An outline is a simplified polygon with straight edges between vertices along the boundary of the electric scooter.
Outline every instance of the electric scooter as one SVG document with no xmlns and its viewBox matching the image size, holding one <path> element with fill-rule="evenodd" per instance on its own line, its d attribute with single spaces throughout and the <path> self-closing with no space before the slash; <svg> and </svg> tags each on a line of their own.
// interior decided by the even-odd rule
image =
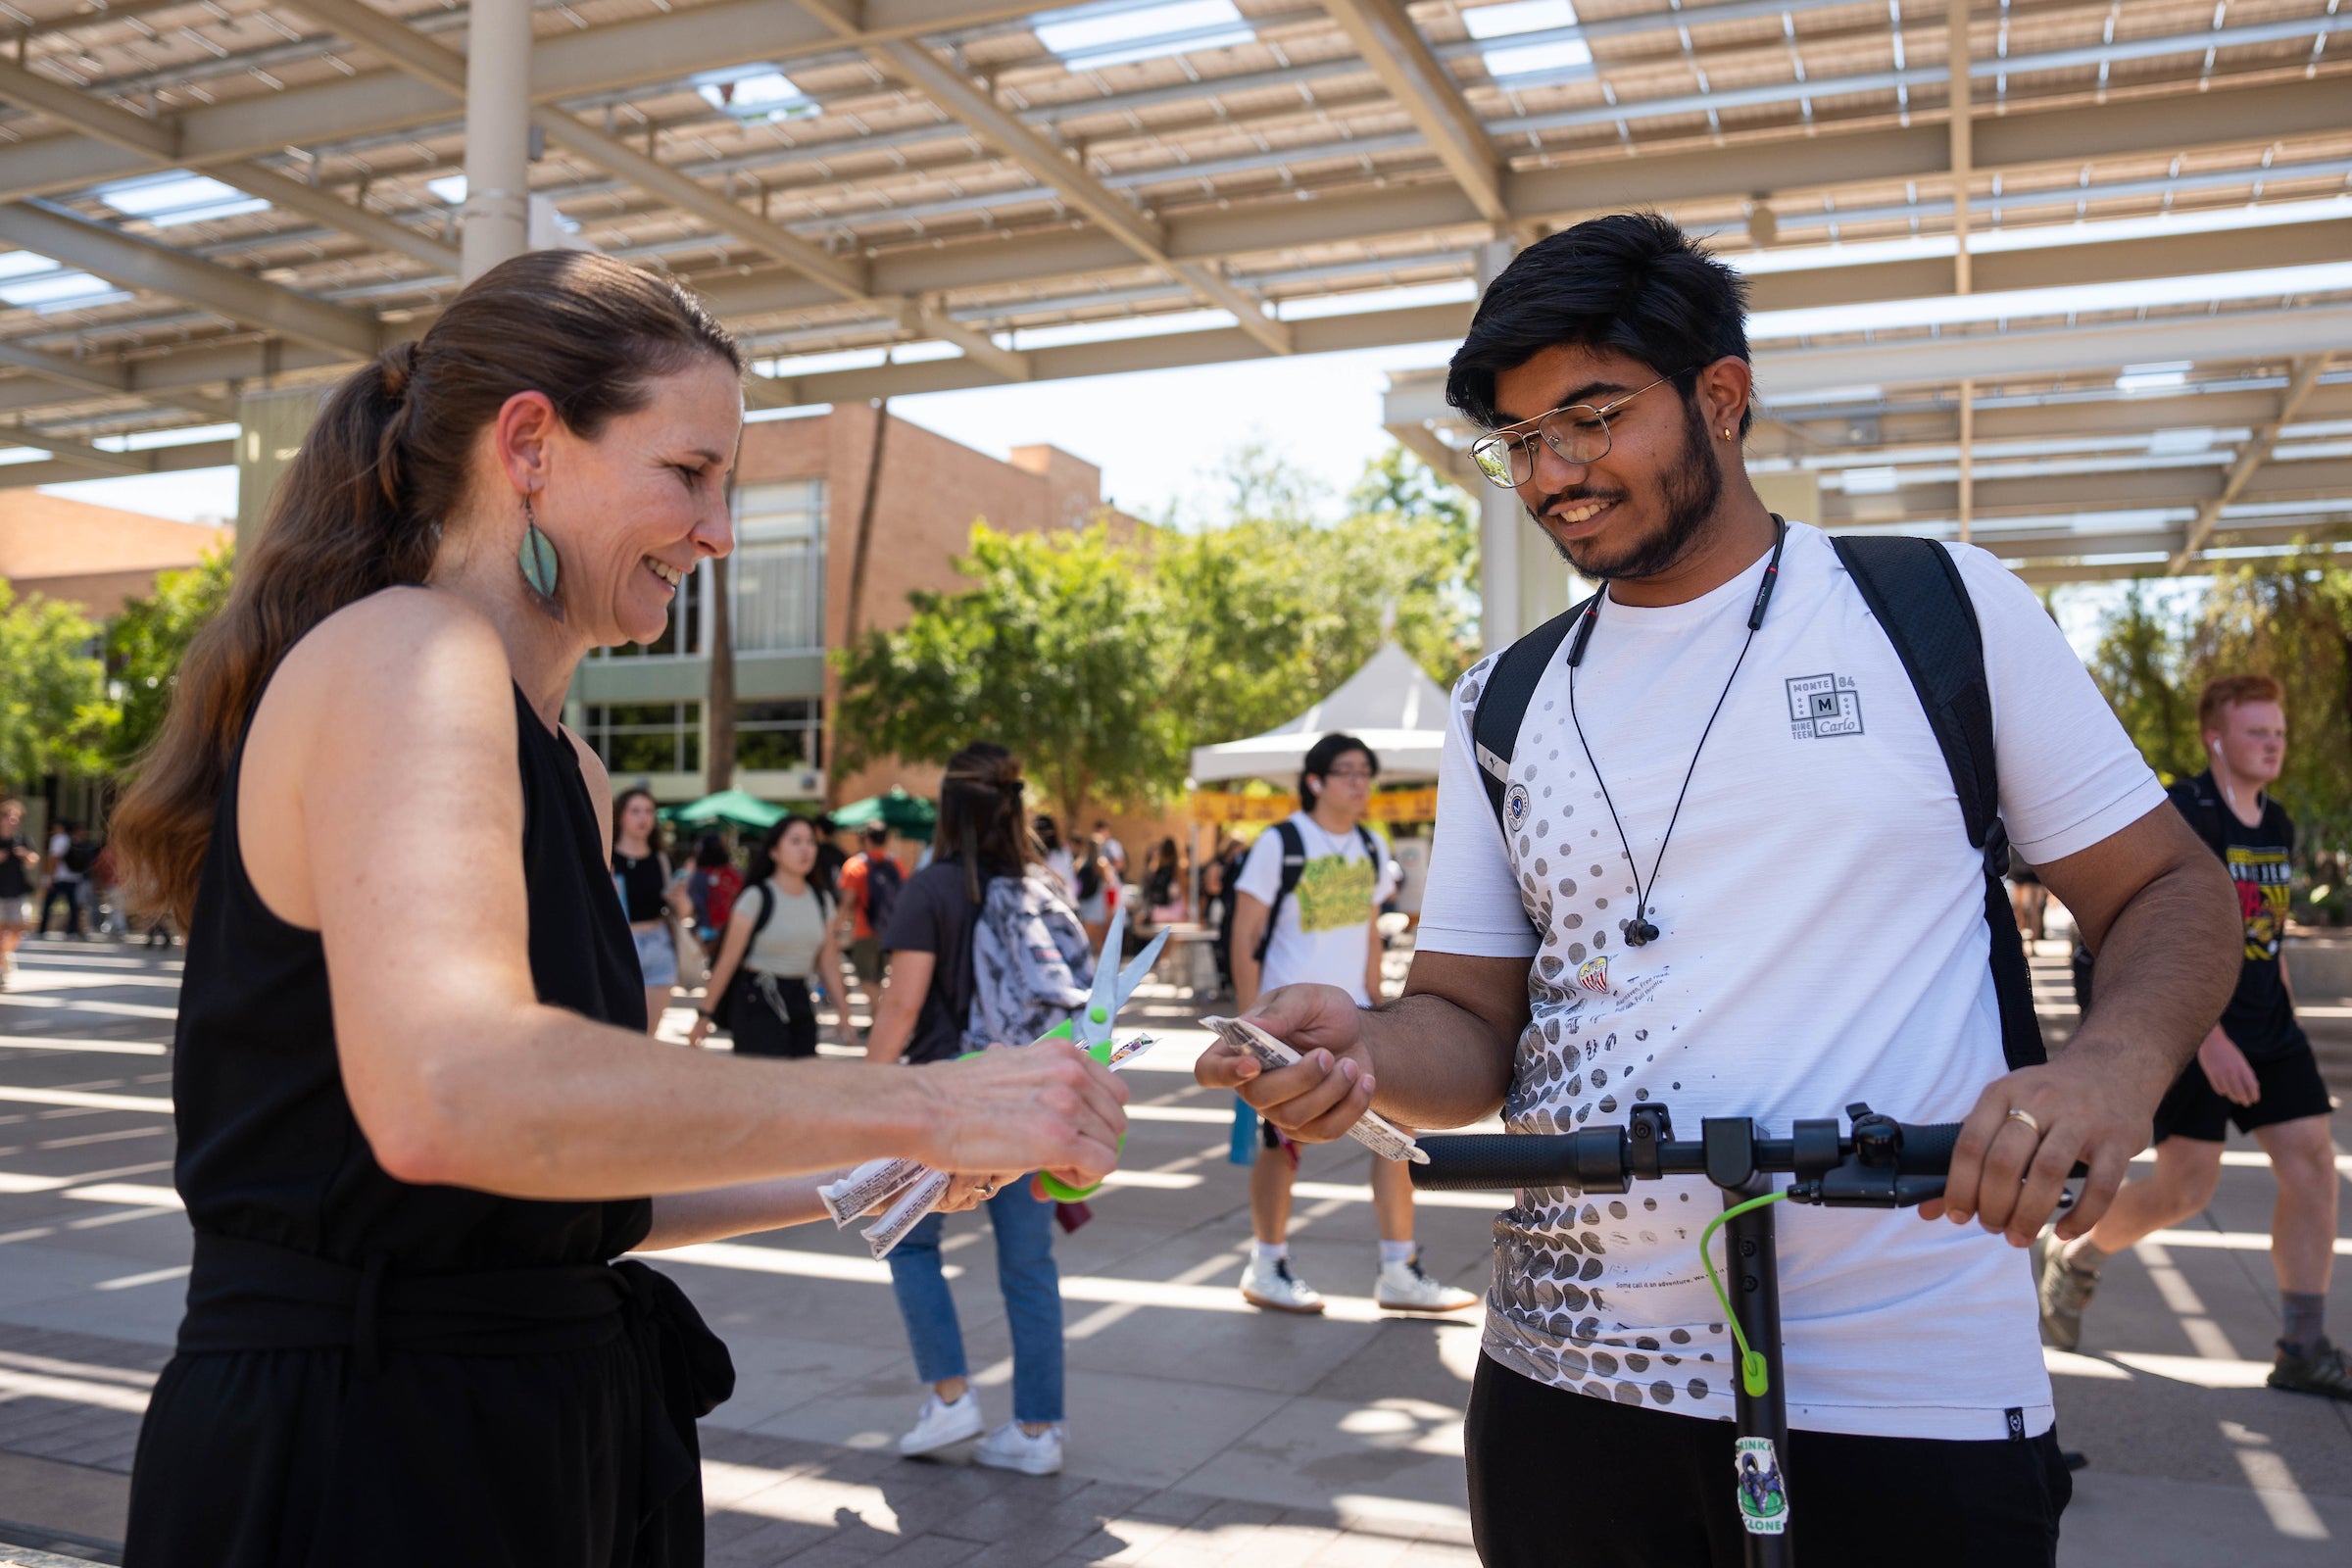
<svg viewBox="0 0 2352 1568">
<path fill-rule="evenodd" d="M 1739 1353 L 1736 1481 L 1748 1568 L 1793 1568 L 1792 1491 L 1787 1471 L 1788 1435 L 1773 1204 L 1783 1200 L 1822 1206 L 1890 1208 L 1911 1206 L 1940 1197 L 1961 1124 L 1905 1125 L 1857 1102 L 1847 1107 L 1852 1133 L 1842 1135 L 1837 1118 L 1798 1120 L 1788 1138 L 1766 1138 L 1749 1118 L 1705 1118 L 1698 1141 L 1676 1141 L 1665 1103 L 1637 1104 L 1628 1125 L 1592 1128 L 1565 1134 L 1423 1136 L 1417 1141 L 1429 1163 L 1410 1167 L 1413 1186 L 1434 1191 L 1569 1187 L 1588 1193 L 1625 1193 L 1633 1181 L 1701 1174 L 1723 1191 L 1725 1209 L 1702 1233 L 1699 1249 L 1710 1280 L 1726 1302 Z M 1718 1227 L 1728 1230 L 1728 1294 L 1706 1250 Z M 1769 1178 L 1792 1173 L 1795 1184 L 1776 1193 Z"/>
</svg>

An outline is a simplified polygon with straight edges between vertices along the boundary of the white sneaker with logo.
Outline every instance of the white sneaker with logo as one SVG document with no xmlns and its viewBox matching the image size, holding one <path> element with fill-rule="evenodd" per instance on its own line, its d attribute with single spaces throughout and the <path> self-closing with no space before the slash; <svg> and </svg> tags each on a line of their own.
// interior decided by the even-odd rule
<svg viewBox="0 0 2352 1568">
<path fill-rule="evenodd" d="M 1008 1422 L 990 1432 L 973 1452 L 974 1462 L 987 1467 L 1015 1471 L 1032 1476 L 1049 1476 L 1060 1472 L 1063 1462 L 1063 1438 L 1061 1425 L 1055 1424 L 1035 1435 L 1026 1432 L 1018 1421 Z"/>
<path fill-rule="evenodd" d="M 954 1402 L 943 1401 L 935 1393 L 923 1401 L 915 1427 L 901 1438 L 898 1448 L 902 1456 L 913 1457 L 929 1454 L 979 1435 L 983 1429 L 983 1421 L 976 1392 L 968 1388 L 963 1396 Z"/>
<path fill-rule="evenodd" d="M 1246 1300 L 1256 1306 L 1298 1314 L 1319 1314 L 1324 1312 L 1326 1303 L 1314 1289 L 1293 1275 L 1288 1258 L 1267 1260 L 1253 1254 L 1240 1282 L 1240 1289 Z"/>
<path fill-rule="evenodd" d="M 1417 1250 L 1411 1258 L 1382 1265 L 1377 1276 L 1374 1294 L 1377 1305 L 1384 1310 L 1414 1312 L 1453 1312 L 1472 1306 L 1481 1298 L 1476 1294 L 1446 1285 L 1422 1271 Z"/>
</svg>

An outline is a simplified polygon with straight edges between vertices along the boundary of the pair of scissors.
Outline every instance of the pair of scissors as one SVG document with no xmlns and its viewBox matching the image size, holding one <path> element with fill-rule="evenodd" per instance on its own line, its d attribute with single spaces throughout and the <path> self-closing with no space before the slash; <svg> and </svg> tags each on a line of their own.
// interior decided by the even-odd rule
<svg viewBox="0 0 2352 1568">
<path fill-rule="evenodd" d="M 1112 1033 L 1115 1016 L 1152 967 L 1169 935 L 1163 930 L 1123 969 L 1116 964 L 1122 950 L 1127 911 L 1123 906 L 1113 910 L 1102 950 L 1098 956 L 1088 1003 L 1084 1008 L 1039 1038 L 1038 1042 L 1069 1040 L 1106 1067 L 1110 1065 L 1113 1049 Z M 1038 1174 L 1037 1185 L 1048 1197 L 1062 1202 L 1079 1202 L 1100 1189 L 1099 1183 L 1080 1192 L 1045 1173 Z M 1118 1145 L 1123 1152 L 1124 1138 L 1121 1134 Z"/>
</svg>

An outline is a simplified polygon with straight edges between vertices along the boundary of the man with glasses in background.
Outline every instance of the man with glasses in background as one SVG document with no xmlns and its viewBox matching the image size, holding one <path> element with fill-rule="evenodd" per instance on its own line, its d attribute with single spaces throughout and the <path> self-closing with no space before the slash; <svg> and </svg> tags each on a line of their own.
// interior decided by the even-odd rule
<svg viewBox="0 0 2352 1568">
<path fill-rule="evenodd" d="M 1336 732 L 1322 736 L 1306 754 L 1298 783 L 1299 810 L 1258 836 L 1237 879 L 1232 960 L 1239 1006 L 1246 1011 L 1263 989 L 1305 982 L 1339 987 L 1359 1006 L 1381 998 L 1383 947 L 1377 927 L 1378 908 L 1394 893 L 1399 874 L 1385 841 L 1364 822 L 1378 769 L 1377 758 L 1360 739 Z M 1250 1181 L 1254 1243 L 1240 1288 L 1247 1301 L 1274 1310 L 1313 1314 L 1325 1310 L 1324 1298 L 1291 1268 L 1287 1237 L 1298 1148 L 1267 1123 Z M 1405 1165 L 1374 1158 L 1370 1182 L 1381 1244 L 1374 1298 L 1384 1310 L 1451 1312 L 1476 1304 L 1476 1295 L 1445 1284 L 1422 1271 L 1415 1243 L 1412 1190 Z"/>
</svg>

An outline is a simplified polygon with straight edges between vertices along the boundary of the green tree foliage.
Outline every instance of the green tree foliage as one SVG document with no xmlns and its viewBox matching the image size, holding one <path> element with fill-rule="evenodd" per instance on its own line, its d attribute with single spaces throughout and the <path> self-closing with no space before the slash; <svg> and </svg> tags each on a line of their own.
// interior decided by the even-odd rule
<svg viewBox="0 0 2352 1568">
<path fill-rule="evenodd" d="M 2206 682 L 2231 672 L 2269 672 L 2283 685 L 2290 737 L 2285 770 L 2275 789 L 2313 848 L 2339 852 L 2352 846 L 2352 569 L 2330 554 L 2303 553 L 2286 559 L 2223 568 L 2202 601 L 2168 618 L 2147 596 L 2135 590 L 2106 627 L 2091 668 L 2135 742 L 2157 770 L 2172 778 L 2201 771 L 2207 763 L 2196 722 L 2197 700 Z"/>
<path fill-rule="evenodd" d="M 1194 527 L 1149 526 L 1133 545 L 1115 541 L 1106 529 L 1007 536 L 979 523 L 958 568 L 975 586 L 958 592 L 910 594 L 913 617 L 900 630 L 869 633 L 835 658 L 843 685 L 834 731 L 837 774 L 888 756 L 938 763 L 972 739 L 993 738 L 1016 751 L 1068 817 L 1083 818 L 1097 802 L 1162 800 L 1182 786 L 1192 747 L 1258 733 L 1297 715 L 1350 675 L 1393 634 L 1436 679 L 1448 684 L 1476 658 L 1476 523 L 1468 500 L 1399 447 L 1370 465 L 1339 521 L 1319 520 L 1314 483 L 1259 446 L 1230 459 L 1216 488 L 1222 514 Z"/>
<path fill-rule="evenodd" d="M 0 686 L 0 779 L 25 786 L 46 776 L 96 772 L 104 764 L 109 739 L 121 715 L 108 697 L 105 665 L 95 652 L 99 629 L 72 606 L 40 597 L 18 601 L 10 584 L 0 580 L 0 667 L 8 677 Z"/>
<path fill-rule="evenodd" d="M 111 738 L 110 756 L 118 767 L 133 764 L 160 730 L 178 672 L 193 638 L 224 605 L 233 575 L 233 546 L 225 545 L 189 569 L 160 573 L 152 597 L 132 600 L 107 630 L 107 660 L 119 683 L 122 719 Z"/>
<path fill-rule="evenodd" d="M 993 740 L 1012 749 L 1069 820 L 1082 820 L 1100 800 L 1141 800 L 1162 793 L 1182 771 L 1183 738 L 1165 702 L 1160 608 L 1141 551 L 1115 542 L 1105 526 L 1047 533 L 1002 534 L 981 522 L 956 568 L 975 584 L 965 591 L 911 593 L 912 618 L 899 631 L 871 631 L 835 657 L 843 690 L 834 731 L 837 775 L 884 756 L 938 763 L 974 739 Z"/>
</svg>

